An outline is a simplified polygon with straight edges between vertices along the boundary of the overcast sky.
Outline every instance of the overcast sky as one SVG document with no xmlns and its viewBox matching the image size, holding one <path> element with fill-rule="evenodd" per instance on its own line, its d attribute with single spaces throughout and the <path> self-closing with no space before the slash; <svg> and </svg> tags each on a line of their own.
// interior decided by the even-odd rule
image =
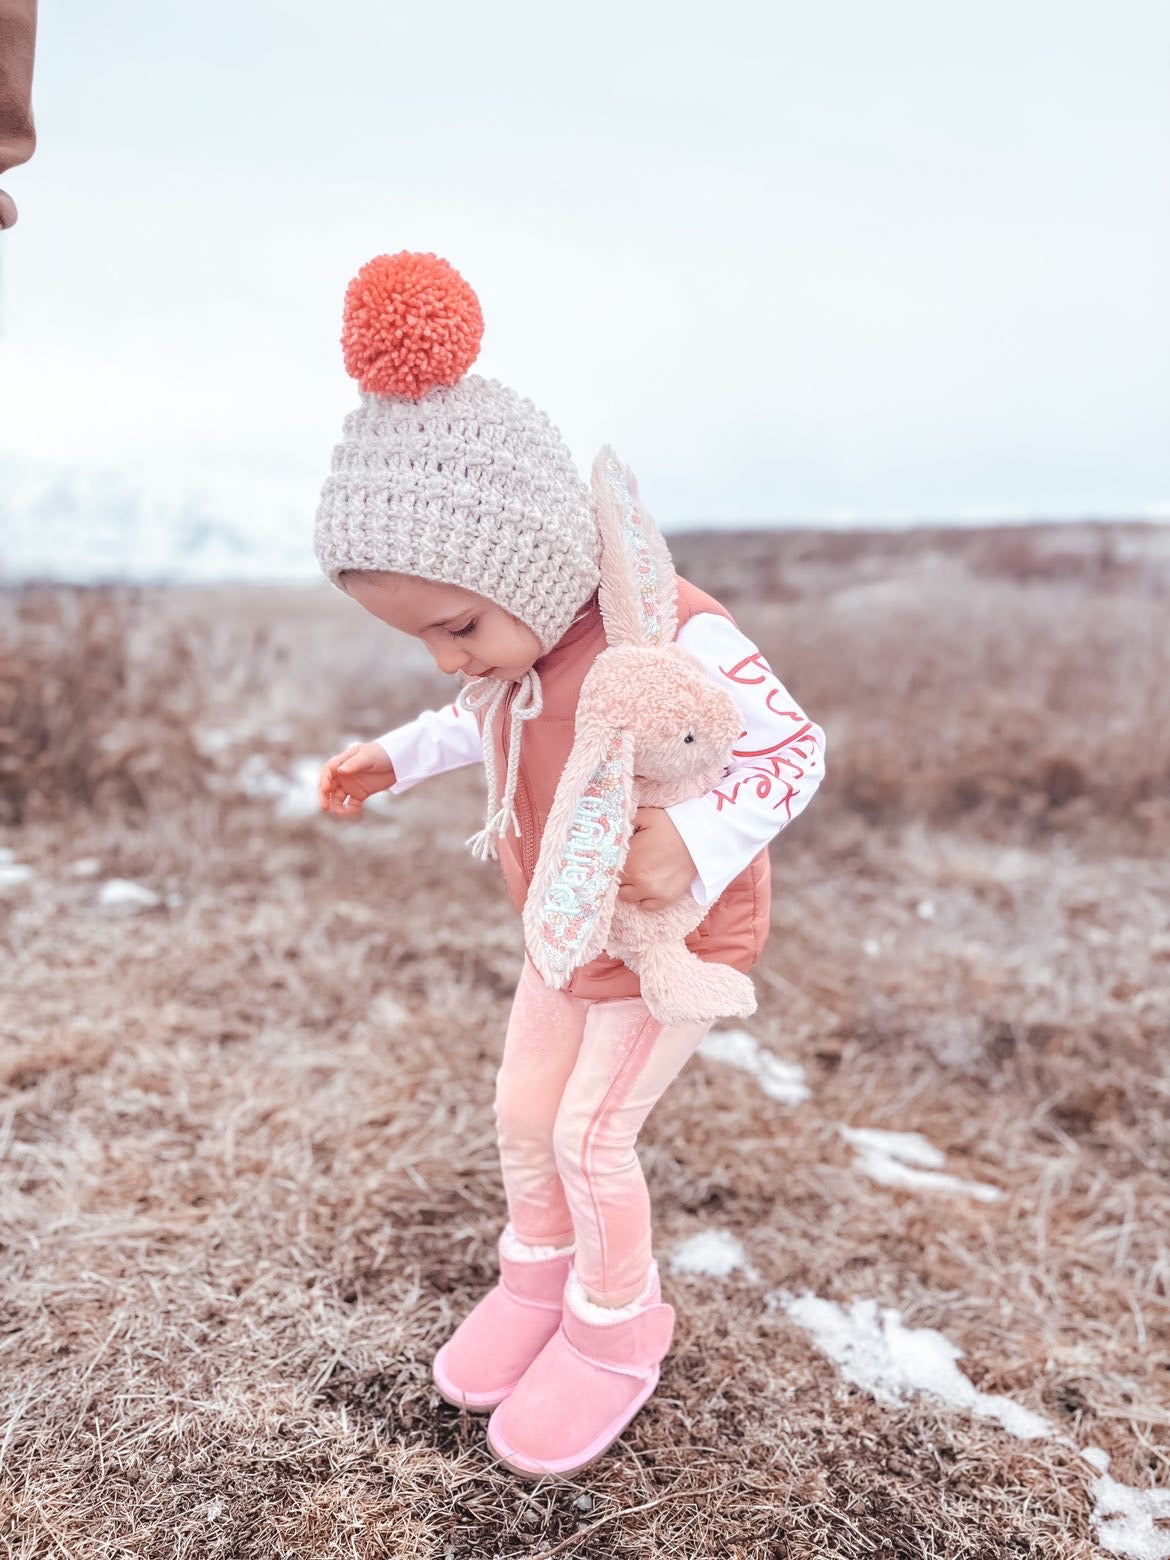
<svg viewBox="0 0 1170 1560">
<path fill-rule="evenodd" d="M 337 345 L 347 279 L 371 255 L 407 248 L 443 254 L 478 291 L 487 324 L 476 371 L 500 378 L 549 412 L 585 475 L 598 446 L 612 441 L 661 524 L 777 518 L 1170 514 L 1170 206 L 1170 8 L 1160 1 L 896 0 L 551 4 L 261 0 L 59 0 L 43 4 L 33 96 L 40 142 L 32 162 L 5 178 L 21 222 L 0 243 L 0 454 L 13 480 L 65 468 L 174 494 L 200 493 L 239 520 L 278 513 L 306 535 L 343 415 L 356 398 Z"/>
</svg>

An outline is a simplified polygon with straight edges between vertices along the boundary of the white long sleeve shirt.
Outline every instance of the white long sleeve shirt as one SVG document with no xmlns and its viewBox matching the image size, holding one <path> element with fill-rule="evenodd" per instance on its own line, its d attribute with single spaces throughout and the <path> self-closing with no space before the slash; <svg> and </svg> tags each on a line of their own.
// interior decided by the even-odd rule
<svg viewBox="0 0 1170 1560">
<path fill-rule="evenodd" d="M 709 906 L 762 849 L 807 806 L 824 775 L 825 734 L 797 705 L 756 647 L 730 620 L 716 613 L 699 613 L 688 619 L 675 641 L 700 661 L 716 683 L 730 695 L 743 715 L 744 727 L 720 784 L 705 794 L 666 808 L 696 865 L 691 891 L 697 902 Z M 476 716 L 452 703 L 440 709 L 427 711 L 376 739 L 393 763 L 397 780 L 390 793 L 402 793 L 423 779 L 483 760 Z"/>
</svg>

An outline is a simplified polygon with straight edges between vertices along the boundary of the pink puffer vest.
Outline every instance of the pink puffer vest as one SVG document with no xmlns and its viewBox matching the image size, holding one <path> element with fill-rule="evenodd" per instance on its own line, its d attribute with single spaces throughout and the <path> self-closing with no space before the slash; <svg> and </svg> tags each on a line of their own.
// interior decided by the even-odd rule
<svg viewBox="0 0 1170 1560">
<path fill-rule="evenodd" d="M 511 830 L 499 840 L 500 865 L 513 906 L 521 914 L 536 865 L 541 841 L 560 777 L 573 744 L 578 696 L 587 671 L 607 643 L 596 595 L 587 613 L 571 627 L 553 649 L 534 664 L 543 688 L 542 715 L 524 724 L 515 808 L 523 835 L 519 840 Z M 771 926 L 770 859 L 765 848 L 733 879 L 686 942 L 699 958 L 747 971 L 758 961 Z M 570 994 L 594 1000 L 639 996 L 639 978 L 622 962 L 604 954 L 577 970 L 565 988 Z M 722 605 L 678 575 L 678 624 L 680 628 L 696 613 L 715 613 L 734 621 Z M 493 730 L 498 775 L 507 773 L 507 736 L 516 684 L 505 698 Z M 476 711 L 482 733 L 484 711 Z"/>
</svg>

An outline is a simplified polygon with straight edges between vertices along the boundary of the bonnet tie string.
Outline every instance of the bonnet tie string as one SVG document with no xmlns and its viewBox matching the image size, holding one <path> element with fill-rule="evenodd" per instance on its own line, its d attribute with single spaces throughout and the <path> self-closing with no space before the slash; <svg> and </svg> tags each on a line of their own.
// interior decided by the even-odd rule
<svg viewBox="0 0 1170 1560">
<path fill-rule="evenodd" d="M 524 722 L 539 717 L 543 708 L 543 691 L 539 675 L 533 667 L 520 680 L 511 711 L 507 773 L 501 804 L 495 812 L 498 781 L 494 740 L 494 726 L 510 685 L 510 681 L 492 678 L 479 678 L 465 684 L 455 701 L 470 712 L 486 706 L 482 732 L 482 742 L 487 797 L 484 827 L 466 841 L 478 859 L 498 859 L 497 839 L 506 833 L 510 823 L 518 838 L 521 831 L 514 804 Z"/>
</svg>

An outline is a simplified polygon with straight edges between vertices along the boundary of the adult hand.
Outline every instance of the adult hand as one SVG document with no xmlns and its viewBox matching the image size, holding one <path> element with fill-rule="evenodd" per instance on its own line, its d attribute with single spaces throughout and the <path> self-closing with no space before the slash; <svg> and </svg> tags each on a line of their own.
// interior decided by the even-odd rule
<svg viewBox="0 0 1170 1560">
<path fill-rule="evenodd" d="M 36 0 L 0 0 L 0 175 L 29 160 L 36 146 L 36 134 L 31 108 L 31 91 L 34 59 L 37 10 Z M 0 189 L 0 230 L 8 229 L 17 221 L 17 208 L 10 195 Z"/>
</svg>

